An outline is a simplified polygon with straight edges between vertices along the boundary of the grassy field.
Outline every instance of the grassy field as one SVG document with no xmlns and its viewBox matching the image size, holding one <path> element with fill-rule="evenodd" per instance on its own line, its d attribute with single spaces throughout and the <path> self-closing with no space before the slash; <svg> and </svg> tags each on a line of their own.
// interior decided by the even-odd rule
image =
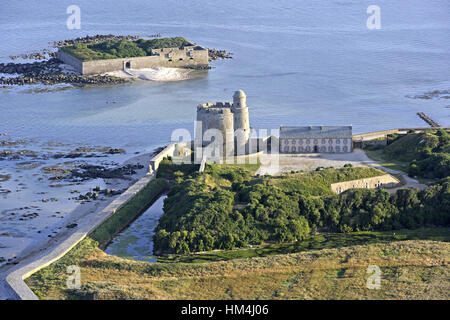
<svg viewBox="0 0 450 320">
<path fill-rule="evenodd" d="M 394 159 L 390 159 L 384 154 L 383 149 L 379 149 L 373 150 L 365 149 L 367 150 L 364 150 L 367 156 L 373 160 L 377 161 L 380 165 L 386 168 L 395 170 L 399 171 L 408 172 L 408 168 L 409 162 L 396 160 Z"/>
<path fill-rule="evenodd" d="M 334 194 L 331 189 L 330 184 L 340 182 L 379 176 L 385 174 L 385 172 L 369 167 L 350 167 L 337 169 L 331 168 L 327 168 L 320 171 L 314 171 L 286 174 L 280 177 L 271 179 L 271 184 L 276 185 L 285 192 L 299 191 L 304 195 L 311 195 L 315 196 L 332 195 Z"/>
<path fill-rule="evenodd" d="M 450 244 L 446 242 L 417 240 L 412 240 L 352 246 L 246 259 L 206 263 L 149 263 L 110 256 L 101 251 L 92 239 L 86 239 L 62 259 L 30 277 L 26 282 L 41 299 L 450 299 Z M 66 267 L 73 264 L 80 266 L 82 286 L 80 289 L 70 290 L 66 288 Z M 369 265 L 380 266 L 382 274 L 380 290 L 368 290 L 365 284 L 369 276 L 366 272 Z"/>
<path fill-rule="evenodd" d="M 367 156 L 373 160 L 378 162 L 378 164 L 386 168 L 408 173 L 409 162 L 392 159 L 384 153 L 383 149 L 372 150 L 364 150 Z M 416 180 L 423 184 L 430 184 L 434 180 L 421 177 L 416 177 Z M 405 179 L 399 175 L 395 175 L 403 184 Z"/>
</svg>

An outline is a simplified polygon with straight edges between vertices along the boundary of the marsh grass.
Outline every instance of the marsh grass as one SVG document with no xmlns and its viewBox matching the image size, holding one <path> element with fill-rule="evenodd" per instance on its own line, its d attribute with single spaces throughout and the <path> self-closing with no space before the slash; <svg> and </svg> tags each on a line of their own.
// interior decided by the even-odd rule
<svg viewBox="0 0 450 320">
<path fill-rule="evenodd" d="M 27 279 L 27 283 L 41 299 L 449 299 L 450 285 L 450 270 L 449 266 L 450 244 L 445 242 L 413 240 L 361 245 L 261 257 L 197 264 L 177 263 L 173 264 L 151 263 L 127 260 L 107 255 L 93 245 L 92 239 L 87 239 L 71 252 L 72 258 L 86 255 L 78 261 L 82 277 L 82 287 L 77 290 L 69 290 L 65 288 L 66 275 L 62 272 L 56 272 L 54 264 Z M 366 286 L 368 265 L 378 265 L 382 272 L 381 290 L 369 290 Z M 62 271 L 65 265 L 74 262 L 62 259 L 56 263 Z"/>
<path fill-rule="evenodd" d="M 254 249 L 257 255 L 249 254 L 250 250 L 237 250 L 225 252 L 211 252 L 209 256 L 201 262 L 182 258 L 167 263 L 150 263 L 111 256 L 98 249 L 98 243 L 90 238 L 85 239 L 61 259 L 31 276 L 25 281 L 40 299 L 426 299 L 448 299 L 450 290 L 450 270 L 449 266 L 450 252 L 450 230 L 442 228 L 438 229 L 427 228 L 415 230 L 401 230 L 394 233 L 364 232 L 341 235 L 319 235 L 313 240 L 309 239 L 297 244 Z M 370 290 L 366 289 L 367 265 L 376 264 L 382 269 L 382 290 Z M 78 290 L 66 289 L 66 268 L 70 265 L 77 265 L 81 267 L 82 288 Z M 408 239 L 431 239 L 429 241 Z M 224 253 L 229 255 L 224 259 Z"/>
</svg>

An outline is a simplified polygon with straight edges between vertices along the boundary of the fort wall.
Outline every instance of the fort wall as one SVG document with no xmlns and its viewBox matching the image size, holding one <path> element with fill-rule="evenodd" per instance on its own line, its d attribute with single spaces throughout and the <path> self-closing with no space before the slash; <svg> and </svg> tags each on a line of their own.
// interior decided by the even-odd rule
<svg viewBox="0 0 450 320">
<path fill-rule="evenodd" d="M 151 56 L 136 57 L 82 61 L 67 53 L 61 50 L 58 51 L 58 59 L 74 67 L 77 72 L 83 75 L 97 74 L 128 69 L 138 69 L 164 67 L 204 67 L 208 66 L 208 50 L 200 47 L 191 47 L 180 48 L 168 48 L 153 50 Z"/>
<path fill-rule="evenodd" d="M 83 63 L 82 61 L 63 51 L 59 50 L 57 54 L 58 59 L 62 61 L 62 62 L 71 66 L 75 69 L 75 71 L 81 74 L 82 74 L 83 67 Z"/>
<path fill-rule="evenodd" d="M 338 194 L 345 191 L 349 189 L 360 188 L 368 188 L 372 189 L 379 188 L 391 188 L 400 185 L 400 181 L 393 176 L 389 174 L 374 177 L 361 179 L 342 182 L 331 184 L 332 191 Z"/>
</svg>

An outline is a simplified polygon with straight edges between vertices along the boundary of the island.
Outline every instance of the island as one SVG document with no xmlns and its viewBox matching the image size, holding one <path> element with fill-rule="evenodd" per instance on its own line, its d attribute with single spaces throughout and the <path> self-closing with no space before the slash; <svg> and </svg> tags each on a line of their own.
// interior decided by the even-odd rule
<svg viewBox="0 0 450 320">
<path fill-rule="evenodd" d="M 71 66 L 80 74 L 85 75 L 97 74 L 114 71 L 130 69 L 155 68 L 162 67 L 183 67 L 203 69 L 208 68 L 208 49 L 194 44 L 182 37 L 176 37 L 172 38 L 166 38 L 143 40 L 145 39 L 131 40 L 110 40 L 105 42 L 90 44 L 77 44 L 70 46 L 65 46 L 60 48 L 58 54 L 58 59 Z"/>
<path fill-rule="evenodd" d="M 130 82 L 134 77 L 113 74 L 117 71 L 129 73 L 129 70 L 135 70 L 163 68 L 179 68 L 201 70 L 210 70 L 209 62 L 219 59 L 232 59 L 231 53 L 226 51 L 213 48 L 204 48 L 182 37 L 175 37 L 161 38 L 159 34 L 146 39 L 133 35 L 97 35 L 59 41 L 54 41 L 52 49 L 45 49 L 40 52 L 9 56 L 13 61 L 19 58 L 37 60 L 31 63 L 18 62 L 0 63 L 0 84 L 4 87 L 41 84 L 45 85 L 68 84 L 78 87 L 97 85 L 115 85 Z"/>
</svg>

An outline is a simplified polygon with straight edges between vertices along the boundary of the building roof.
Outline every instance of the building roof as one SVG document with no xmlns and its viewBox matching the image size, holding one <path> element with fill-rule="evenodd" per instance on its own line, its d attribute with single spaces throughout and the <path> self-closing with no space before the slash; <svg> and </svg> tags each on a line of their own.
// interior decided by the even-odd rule
<svg viewBox="0 0 450 320">
<path fill-rule="evenodd" d="M 280 139 L 283 138 L 352 138 L 352 126 L 280 126 Z"/>
</svg>

